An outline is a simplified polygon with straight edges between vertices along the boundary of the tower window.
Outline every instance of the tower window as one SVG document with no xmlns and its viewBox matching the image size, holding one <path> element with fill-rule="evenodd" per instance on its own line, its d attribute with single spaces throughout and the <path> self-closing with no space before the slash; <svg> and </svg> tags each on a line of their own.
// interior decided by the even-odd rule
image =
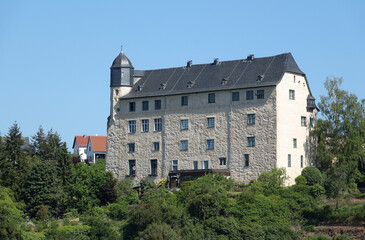
<svg viewBox="0 0 365 240">
<path fill-rule="evenodd" d="M 294 100 L 295 100 L 295 90 L 289 90 L 289 99 Z"/>
<path fill-rule="evenodd" d="M 244 165 L 245 167 L 249 167 L 250 163 L 249 162 L 249 154 L 244 154 Z"/>
<path fill-rule="evenodd" d="M 132 176 L 136 174 L 136 160 L 129 160 L 129 175 Z"/>
<path fill-rule="evenodd" d="M 291 167 L 291 154 L 288 154 L 288 167 Z"/>
<path fill-rule="evenodd" d="M 305 116 L 301 116 L 301 126 L 307 126 L 306 119 L 306 117 Z"/>
<path fill-rule="evenodd" d="M 152 159 L 154 160 L 150 160 L 151 171 L 151 175 L 157 175 L 157 159 Z"/>
<path fill-rule="evenodd" d="M 119 95 L 119 90 L 117 88 L 115 91 L 116 96 L 117 95 Z"/>
<path fill-rule="evenodd" d="M 301 162 L 300 160 L 300 163 L 302 169 L 304 164 L 303 158 L 303 155 L 301 155 L 300 158 Z"/>
<path fill-rule="evenodd" d="M 293 138 L 293 148 L 297 148 L 297 139 L 295 138 Z"/>
</svg>

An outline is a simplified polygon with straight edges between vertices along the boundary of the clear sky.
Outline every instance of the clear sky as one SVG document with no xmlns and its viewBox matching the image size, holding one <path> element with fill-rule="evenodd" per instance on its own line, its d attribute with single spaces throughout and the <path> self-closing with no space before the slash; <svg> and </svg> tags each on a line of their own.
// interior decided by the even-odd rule
<svg viewBox="0 0 365 240">
<path fill-rule="evenodd" d="M 249 54 L 262 57 L 291 52 L 302 71 L 306 73 L 312 93 L 317 100 L 326 93 L 323 84 L 327 77 L 344 77 L 343 88 L 355 94 L 360 98 L 365 98 L 365 77 L 361 70 L 365 70 L 365 0 L 355 1 L 299 1 L 289 0 L 245 1 L 241 0 L 223 1 L 208 0 L 160 1 L 98 1 L 94 0 L 80 1 L 0 0 L 0 134 L 5 135 L 12 124 L 17 121 L 24 136 L 33 136 L 41 124 L 46 131 L 52 128 L 59 133 L 71 150 L 74 135 L 106 135 L 106 125 L 109 112 L 109 69 L 113 60 L 119 53 L 121 45 L 136 69 L 140 70 L 184 66 L 187 60 L 193 60 L 193 64 L 211 62 L 215 58 L 222 60 L 244 59 Z"/>
</svg>

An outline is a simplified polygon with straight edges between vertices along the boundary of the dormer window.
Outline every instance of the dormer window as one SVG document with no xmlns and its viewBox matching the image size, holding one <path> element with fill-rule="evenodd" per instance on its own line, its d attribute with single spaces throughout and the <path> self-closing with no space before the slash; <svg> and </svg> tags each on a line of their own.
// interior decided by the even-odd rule
<svg viewBox="0 0 365 240">
<path fill-rule="evenodd" d="M 228 82 L 228 76 L 227 78 L 223 78 L 221 82 L 221 85 L 226 85 Z"/>
<path fill-rule="evenodd" d="M 188 88 L 191 88 L 194 84 L 196 82 L 192 81 L 189 81 L 187 85 Z"/>
<path fill-rule="evenodd" d="M 142 90 L 142 86 L 138 85 L 137 88 L 137 92 L 143 91 Z"/>
<path fill-rule="evenodd" d="M 164 90 L 166 87 L 166 83 L 161 83 L 160 86 L 159 90 Z"/>
<path fill-rule="evenodd" d="M 263 73 L 262 75 L 258 75 L 256 82 L 257 80 L 257 82 L 261 82 L 263 80 L 264 76 Z"/>
</svg>

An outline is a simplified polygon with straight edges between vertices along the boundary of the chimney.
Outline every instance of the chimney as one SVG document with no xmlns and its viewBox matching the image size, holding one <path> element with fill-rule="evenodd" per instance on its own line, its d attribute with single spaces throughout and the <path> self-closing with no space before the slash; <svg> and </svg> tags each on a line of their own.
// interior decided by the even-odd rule
<svg viewBox="0 0 365 240">
<path fill-rule="evenodd" d="M 187 67 L 191 67 L 192 65 L 192 60 L 189 60 L 187 63 Z"/>
<path fill-rule="evenodd" d="M 248 55 L 246 60 L 250 61 L 254 60 L 254 54 L 249 54 L 251 55 Z"/>
</svg>

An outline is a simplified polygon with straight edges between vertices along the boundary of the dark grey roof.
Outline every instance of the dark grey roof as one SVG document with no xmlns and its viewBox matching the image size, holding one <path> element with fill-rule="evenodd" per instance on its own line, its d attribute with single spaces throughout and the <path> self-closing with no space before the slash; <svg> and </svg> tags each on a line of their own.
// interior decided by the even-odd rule
<svg viewBox="0 0 365 240">
<path fill-rule="evenodd" d="M 122 50 L 119 55 L 115 58 L 112 64 L 111 68 L 118 68 L 122 67 L 129 68 L 133 68 L 133 66 L 131 62 L 125 55 Z"/>
<path fill-rule="evenodd" d="M 203 64 L 191 65 L 191 67 L 182 67 L 163 69 L 141 71 L 135 70 L 136 75 L 142 77 L 139 81 L 135 83 L 130 93 L 121 98 L 130 98 L 169 95 L 181 94 L 199 92 L 223 90 L 230 89 L 249 88 L 275 85 L 279 83 L 285 72 L 289 72 L 304 75 L 297 65 L 290 52 L 270 57 L 256 58 L 249 60 L 245 59 L 229 61 L 221 61 L 216 65 L 212 63 L 208 64 Z"/>
</svg>

